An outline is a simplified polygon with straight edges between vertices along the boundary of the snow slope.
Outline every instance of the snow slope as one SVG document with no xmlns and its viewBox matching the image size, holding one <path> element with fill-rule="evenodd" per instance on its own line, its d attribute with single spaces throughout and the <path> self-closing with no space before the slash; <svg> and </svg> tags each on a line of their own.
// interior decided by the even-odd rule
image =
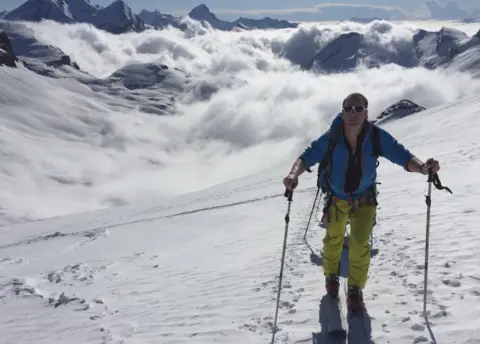
<svg viewBox="0 0 480 344">
<path fill-rule="evenodd" d="M 2 243 L 0 247 L 0 297 L 3 311 L 0 329 L 4 343 L 28 342 L 43 343 L 264 343 L 270 340 L 287 203 L 283 195 L 282 179 L 292 161 L 285 161 L 275 168 L 202 191 L 162 200 L 151 204 L 78 214 L 1 228 Z M 477 128 L 480 123 L 479 96 L 442 105 L 390 123 L 384 126 L 420 157 L 436 156 L 442 163 L 441 179 L 455 194 L 433 190 L 430 253 L 429 308 L 433 331 L 439 343 L 472 343 L 480 340 L 480 309 L 474 306 L 480 298 L 479 241 L 477 230 L 480 181 L 475 177 L 480 171 Z M 421 317 L 422 304 L 426 182 L 423 176 L 408 173 L 382 159 L 379 171 L 381 184 L 380 205 L 374 245 L 380 253 L 372 259 L 371 273 L 365 296 L 371 318 L 373 340 L 377 343 L 426 343 L 428 336 Z M 302 240 L 315 193 L 314 175 L 301 179 L 300 188 L 294 194 L 278 325 L 282 330 L 276 334 L 278 343 L 311 343 L 311 332 L 318 329 L 319 304 L 323 293 L 322 268 L 310 262 L 310 250 Z M 315 253 L 319 253 L 323 231 L 313 221 L 307 237 Z"/>
</svg>

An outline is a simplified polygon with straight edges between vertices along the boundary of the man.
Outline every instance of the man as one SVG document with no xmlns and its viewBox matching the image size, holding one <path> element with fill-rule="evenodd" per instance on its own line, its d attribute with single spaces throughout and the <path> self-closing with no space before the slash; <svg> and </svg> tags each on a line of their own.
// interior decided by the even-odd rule
<svg viewBox="0 0 480 344">
<path fill-rule="evenodd" d="M 375 187 L 377 160 L 373 153 L 372 125 L 368 120 L 368 100 L 361 93 L 352 93 L 342 103 L 342 112 L 334 122 L 329 132 L 325 133 L 312 143 L 295 162 L 290 172 L 283 182 L 287 189 L 292 190 L 298 185 L 298 177 L 312 166 L 326 158 L 329 140 L 329 133 L 335 131 L 335 126 L 340 125 L 339 138 L 332 152 L 330 170 L 328 178 L 330 187 L 329 198 L 326 204 L 327 226 L 326 234 L 324 238 L 323 261 L 327 292 L 335 298 L 338 294 L 339 284 L 338 269 L 347 222 L 350 221 L 351 232 L 349 239 L 350 249 L 347 304 L 349 311 L 358 311 L 364 306 L 362 292 L 366 283 L 370 262 L 370 244 L 369 239 L 375 219 L 377 205 Z M 440 168 L 438 161 L 430 159 L 423 163 L 386 131 L 377 127 L 380 146 L 380 155 L 411 172 L 427 174 L 431 171 L 436 174 Z"/>
</svg>

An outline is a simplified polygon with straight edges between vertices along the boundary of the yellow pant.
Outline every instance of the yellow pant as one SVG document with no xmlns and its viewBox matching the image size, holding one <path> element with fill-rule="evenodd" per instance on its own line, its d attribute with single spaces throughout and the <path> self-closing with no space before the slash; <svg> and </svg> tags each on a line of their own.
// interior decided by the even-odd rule
<svg viewBox="0 0 480 344">
<path fill-rule="evenodd" d="M 331 204 L 329 208 L 329 221 L 326 234 L 323 240 L 323 263 L 325 275 L 338 275 L 339 265 L 344 239 L 346 229 L 347 221 L 350 220 L 349 255 L 349 265 L 348 286 L 357 286 L 363 289 L 366 283 L 370 264 L 370 237 L 376 214 L 376 205 L 361 205 L 350 215 L 351 207 L 346 201 L 340 200 Z"/>
</svg>

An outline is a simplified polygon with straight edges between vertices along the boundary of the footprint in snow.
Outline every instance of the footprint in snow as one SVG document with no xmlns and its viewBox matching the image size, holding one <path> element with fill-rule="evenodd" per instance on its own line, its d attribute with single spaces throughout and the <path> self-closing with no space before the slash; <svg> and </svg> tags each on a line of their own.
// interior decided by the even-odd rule
<svg viewBox="0 0 480 344">
<path fill-rule="evenodd" d="M 432 314 L 432 318 L 440 318 L 448 316 L 448 312 L 445 310 L 440 310 L 442 311 L 438 312 L 433 315 Z"/>
<path fill-rule="evenodd" d="M 282 302 L 281 303 L 281 307 L 284 308 L 293 308 L 295 305 L 294 304 L 289 302 L 290 301 L 284 301 Z"/>
<path fill-rule="evenodd" d="M 424 336 L 419 336 L 415 338 L 413 343 L 415 344 L 419 343 L 428 342 L 428 338 Z"/>
<path fill-rule="evenodd" d="M 454 287 L 456 288 L 461 286 L 461 282 L 457 279 L 453 278 L 451 279 L 446 279 L 442 281 L 443 283 L 444 284 L 449 286 Z"/>
<path fill-rule="evenodd" d="M 451 268 L 455 263 L 454 261 L 448 261 L 444 263 L 444 267 L 447 268 Z"/>
<path fill-rule="evenodd" d="M 420 324 L 415 324 L 411 326 L 411 329 L 414 331 L 423 331 L 425 330 L 425 326 L 424 326 Z"/>
<path fill-rule="evenodd" d="M 480 296 L 480 290 L 473 290 L 469 292 L 471 293 L 470 294 L 474 295 L 472 296 L 478 296 L 476 297 Z"/>
</svg>

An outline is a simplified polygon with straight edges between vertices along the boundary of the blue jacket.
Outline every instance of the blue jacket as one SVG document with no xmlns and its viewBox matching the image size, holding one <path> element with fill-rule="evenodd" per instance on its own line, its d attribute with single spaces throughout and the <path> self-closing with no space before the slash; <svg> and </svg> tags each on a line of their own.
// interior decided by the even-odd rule
<svg viewBox="0 0 480 344">
<path fill-rule="evenodd" d="M 371 191 L 372 186 L 374 186 L 376 179 L 376 168 L 377 161 L 373 154 L 373 147 L 371 137 L 371 133 L 372 127 L 370 122 L 366 121 L 361 137 L 362 141 L 357 146 L 357 152 L 359 148 L 361 155 L 357 161 L 349 148 L 341 129 L 341 134 L 332 154 L 332 159 L 330 179 L 331 182 L 332 194 L 341 199 L 357 199 L 361 196 Z M 413 158 L 413 154 L 402 145 L 390 134 L 381 128 L 378 128 L 380 141 L 381 155 L 392 162 L 407 169 L 408 162 Z M 334 120 L 330 130 L 311 143 L 311 145 L 298 157 L 303 160 L 306 168 L 309 168 L 318 163 L 326 157 L 328 146 L 329 132 L 334 129 L 339 125 L 343 126 L 343 120 L 339 114 Z"/>
</svg>

